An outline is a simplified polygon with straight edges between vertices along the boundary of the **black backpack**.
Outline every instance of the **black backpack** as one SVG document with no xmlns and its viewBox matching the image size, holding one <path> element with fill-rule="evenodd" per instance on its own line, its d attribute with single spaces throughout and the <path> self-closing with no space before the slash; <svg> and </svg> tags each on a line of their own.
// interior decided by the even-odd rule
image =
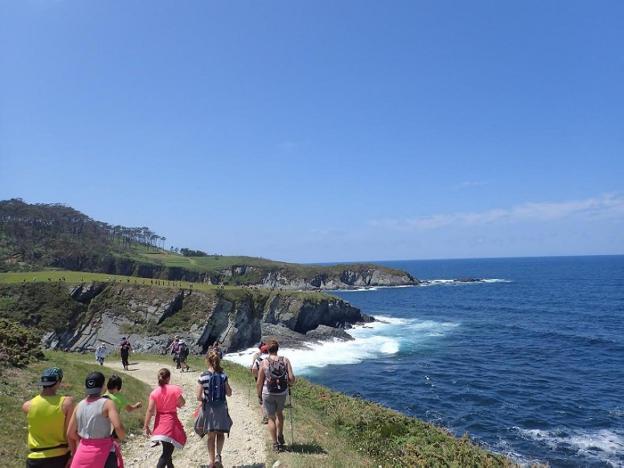
<svg viewBox="0 0 624 468">
<path fill-rule="evenodd" d="M 178 352 L 180 356 L 180 357 L 184 359 L 188 357 L 190 351 L 188 346 L 184 343 L 180 345 L 179 344 Z"/>
<path fill-rule="evenodd" d="M 266 375 L 265 380 L 268 392 L 271 393 L 282 393 L 288 389 L 288 372 L 286 363 L 283 357 L 279 357 L 275 360 L 268 358 L 268 365 L 265 373 Z"/>
</svg>

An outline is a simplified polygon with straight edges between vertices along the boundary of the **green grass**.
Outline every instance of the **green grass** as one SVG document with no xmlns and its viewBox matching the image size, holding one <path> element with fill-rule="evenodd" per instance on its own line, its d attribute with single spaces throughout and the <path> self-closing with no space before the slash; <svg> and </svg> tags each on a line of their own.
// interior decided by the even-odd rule
<svg viewBox="0 0 624 468">
<path fill-rule="evenodd" d="M 75 271 L 51 269 L 27 272 L 0 272 L 0 284 L 49 283 L 65 283 L 71 285 L 92 282 L 103 282 L 121 284 L 136 285 L 172 289 L 191 289 L 195 291 L 214 292 L 222 291 L 229 293 L 230 297 L 241 296 L 245 294 L 267 295 L 269 290 L 241 287 L 243 286 L 227 285 L 221 286 L 205 283 L 182 281 L 172 281 L 102 273 L 80 272 Z M 317 300 L 326 299 L 335 296 L 319 291 L 280 291 L 279 294 L 299 297 L 305 299 L 313 299 Z"/>
<path fill-rule="evenodd" d="M 291 450 L 277 455 L 268 450 L 267 467 L 279 459 L 285 466 L 310 468 L 319 466 L 336 467 L 360 466 L 365 467 L 410 467 L 414 466 L 479 467 L 512 467 L 516 465 L 504 456 L 489 452 L 471 442 L 467 436 L 458 439 L 443 429 L 368 401 L 347 396 L 300 378 L 292 390 L 294 446 Z M 255 403 L 255 384 L 247 367 L 224 360 L 224 368 L 236 389 L 251 395 L 251 404 Z M 169 364 L 171 358 L 167 355 L 136 355 L 132 358 L 158 361 Z M 205 365 L 202 356 L 191 356 L 188 361 L 192 368 L 203 369 Z M 290 409 L 286 409 L 285 433 L 287 442 L 291 443 Z"/>
<path fill-rule="evenodd" d="M 45 352 L 46 359 L 32 364 L 23 369 L 9 368 L 3 369 L 0 384 L 0 455 L 3 467 L 23 467 L 28 451 L 26 443 L 27 431 L 26 415 L 21 410 L 22 403 L 36 395 L 40 389 L 36 385 L 42 370 L 47 367 L 57 366 L 63 369 L 64 377 L 61 387 L 60 394 L 73 396 L 76 403 L 84 397 L 84 379 L 89 372 L 96 370 L 102 371 L 107 378 L 112 374 L 111 370 L 92 364 L 84 363 L 85 355 L 56 352 Z M 123 385 L 122 392 L 132 404 L 141 400 L 145 407 L 147 403 L 146 399 L 151 389 L 144 383 L 131 377 L 123 376 Z M 139 434 L 143 425 L 144 410 L 138 410 L 131 413 L 123 412 L 122 419 L 128 433 Z"/>
</svg>

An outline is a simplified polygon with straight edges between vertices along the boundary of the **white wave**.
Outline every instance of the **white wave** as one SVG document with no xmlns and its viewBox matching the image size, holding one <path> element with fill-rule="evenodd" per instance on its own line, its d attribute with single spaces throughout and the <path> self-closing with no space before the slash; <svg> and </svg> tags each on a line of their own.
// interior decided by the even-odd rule
<svg viewBox="0 0 624 468">
<path fill-rule="evenodd" d="M 594 431 L 573 431 L 555 430 L 551 431 L 536 429 L 528 429 L 516 428 L 523 437 L 538 441 L 553 449 L 565 448 L 576 450 L 577 454 L 596 459 L 614 466 L 619 466 L 622 462 L 624 452 L 624 434 L 605 429 Z"/>
<path fill-rule="evenodd" d="M 380 289 L 391 289 L 408 288 L 412 288 L 418 285 L 407 284 L 409 285 L 380 286 L 366 286 L 353 289 L 333 289 L 327 291 L 329 292 L 359 292 L 376 291 Z"/>
<path fill-rule="evenodd" d="M 280 354 L 286 356 L 291 360 L 295 372 L 304 374 L 312 372 L 316 368 L 320 368 L 330 365 L 339 365 L 356 364 L 383 356 L 390 356 L 399 353 L 403 347 L 410 346 L 442 336 L 449 330 L 459 325 L 455 323 L 381 316 L 376 316 L 376 321 L 355 326 L 347 332 L 355 339 L 347 341 L 335 340 L 323 342 L 306 343 L 303 349 L 280 348 Z M 225 359 L 247 366 L 250 366 L 255 347 L 240 352 L 227 354 Z"/>
<path fill-rule="evenodd" d="M 419 286 L 423 287 L 440 286 L 447 286 L 466 285 L 498 283 L 511 283 L 512 281 L 506 279 L 494 278 L 480 278 L 472 280 L 452 279 L 440 279 L 422 280 Z"/>
</svg>

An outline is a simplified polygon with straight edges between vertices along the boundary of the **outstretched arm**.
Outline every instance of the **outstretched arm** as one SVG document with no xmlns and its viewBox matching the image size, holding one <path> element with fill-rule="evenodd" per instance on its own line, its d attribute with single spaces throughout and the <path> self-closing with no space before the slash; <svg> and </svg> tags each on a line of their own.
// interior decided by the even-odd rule
<svg viewBox="0 0 624 468">
<path fill-rule="evenodd" d="M 131 412 L 142 407 L 142 402 L 139 401 L 132 405 L 130 404 L 126 404 L 125 409 L 127 412 Z"/>
</svg>

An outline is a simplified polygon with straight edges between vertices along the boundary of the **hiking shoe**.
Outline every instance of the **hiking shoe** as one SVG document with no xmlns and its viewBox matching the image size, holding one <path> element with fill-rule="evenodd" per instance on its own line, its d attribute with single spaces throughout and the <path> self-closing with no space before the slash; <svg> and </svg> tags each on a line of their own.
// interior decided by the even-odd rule
<svg viewBox="0 0 624 468">
<path fill-rule="evenodd" d="M 278 443 L 274 443 L 272 447 L 273 451 L 277 453 L 281 452 L 283 447 Z"/>
<path fill-rule="evenodd" d="M 262 419 L 262 424 L 268 424 L 268 418 L 267 416 L 263 416 Z"/>
<path fill-rule="evenodd" d="M 278 444 L 281 446 L 285 445 L 285 440 L 283 434 L 279 434 L 277 437 Z"/>
<path fill-rule="evenodd" d="M 217 454 L 215 458 L 215 465 L 214 463 L 215 468 L 223 468 L 222 459 L 220 454 Z"/>
</svg>

